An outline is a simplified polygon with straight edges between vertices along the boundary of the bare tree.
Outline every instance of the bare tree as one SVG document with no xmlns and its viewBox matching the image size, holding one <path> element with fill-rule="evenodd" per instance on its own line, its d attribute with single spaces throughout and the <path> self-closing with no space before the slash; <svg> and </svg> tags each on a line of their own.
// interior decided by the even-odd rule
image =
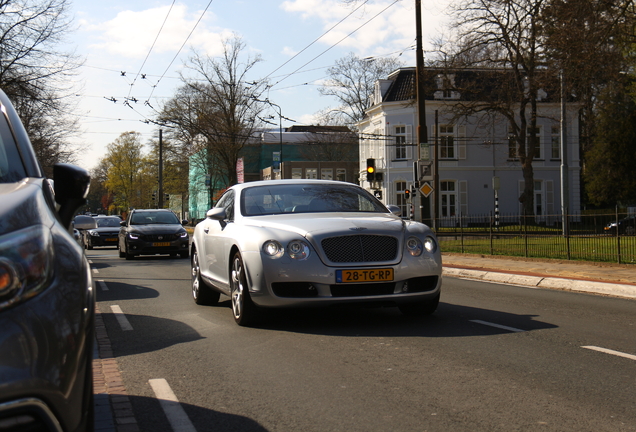
<svg viewBox="0 0 636 432">
<path fill-rule="evenodd" d="M 73 154 L 68 140 L 78 129 L 75 119 L 67 115 L 74 108 L 69 97 L 74 94 L 72 77 L 80 65 L 77 57 L 72 53 L 66 53 L 58 50 L 64 36 L 70 31 L 70 20 L 67 14 L 70 4 L 68 0 L 0 0 L 0 86 L 13 102 L 33 142 L 34 147 L 46 172 L 50 171 L 54 162 L 68 162 L 73 160 Z"/>
<path fill-rule="evenodd" d="M 491 70 L 487 79 L 479 78 L 472 83 L 473 89 L 462 89 L 465 93 L 472 91 L 480 97 L 472 97 L 470 102 L 459 103 L 455 106 L 457 115 L 469 115 L 477 113 L 497 113 L 508 120 L 510 139 L 516 140 L 517 152 L 524 178 L 524 189 L 519 199 L 523 206 L 524 214 L 534 214 L 534 177 L 533 162 L 538 142 L 536 134 L 527 132 L 536 130 L 538 93 L 546 79 L 544 49 L 541 36 L 541 18 L 548 0 L 463 0 L 454 7 L 456 38 L 453 42 L 459 47 L 450 61 L 450 68 L 467 68 L 484 67 Z M 486 88 L 496 90 L 490 92 Z"/>
<path fill-rule="evenodd" d="M 176 96 L 163 107 L 159 120 L 174 125 L 177 129 L 172 132 L 189 150 L 190 155 L 205 148 L 207 153 L 206 161 L 208 165 L 206 172 L 213 173 L 219 170 L 225 179 L 226 186 L 237 183 L 236 165 L 242 151 L 251 138 L 259 122 L 257 117 L 264 105 L 256 101 L 264 87 L 264 83 L 248 82 L 248 75 L 256 64 L 260 61 L 260 57 L 248 58 L 243 62 L 241 56 L 245 46 L 238 36 L 223 41 L 224 53 L 220 59 L 195 53 L 189 61 L 187 68 L 194 73 L 193 77 L 181 76 L 184 84 Z"/>
<path fill-rule="evenodd" d="M 373 94 L 375 83 L 379 79 L 383 79 L 403 64 L 396 58 L 361 58 L 352 53 L 348 55 L 336 61 L 335 65 L 327 70 L 329 77 L 318 90 L 322 95 L 335 97 L 340 104 L 336 107 L 323 111 L 322 115 L 327 117 L 327 124 L 340 124 L 353 125 L 364 118 L 365 110 L 369 107 L 370 98 Z"/>
</svg>

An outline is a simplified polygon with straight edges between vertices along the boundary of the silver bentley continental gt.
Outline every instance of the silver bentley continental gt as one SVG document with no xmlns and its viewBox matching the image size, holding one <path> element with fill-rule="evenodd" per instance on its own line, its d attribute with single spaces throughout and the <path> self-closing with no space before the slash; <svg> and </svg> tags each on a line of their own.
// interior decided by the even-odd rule
<svg viewBox="0 0 636 432">
<path fill-rule="evenodd" d="M 269 308 L 314 307 L 345 303 L 376 303 L 398 307 L 405 314 L 431 315 L 436 309 L 440 298 L 442 263 L 437 239 L 429 227 L 419 222 L 401 220 L 371 194 L 359 186 L 345 182 L 316 180 L 276 180 L 238 184 L 228 189 L 195 229 L 191 250 L 192 293 L 196 304 L 209 305 L 218 303 L 221 293 L 230 296 L 235 322 L 242 326 L 253 325 L 260 313 Z"/>
</svg>

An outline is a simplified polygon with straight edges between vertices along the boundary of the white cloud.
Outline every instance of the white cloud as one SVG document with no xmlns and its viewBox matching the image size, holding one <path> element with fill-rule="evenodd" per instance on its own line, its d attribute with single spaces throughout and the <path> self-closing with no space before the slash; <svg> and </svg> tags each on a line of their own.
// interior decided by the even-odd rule
<svg viewBox="0 0 636 432">
<path fill-rule="evenodd" d="M 130 10 L 119 12 L 115 18 L 105 22 L 91 25 L 84 20 L 80 24 L 84 29 L 99 33 L 99 43 L 93 44 L 90 48 L 104 50 L 109 53 L 137 59 L 146 57 L 169 11 L 169 5 L 140 11 Z M 172 9 L 154 46 L 153 52 L 158 54 L 175 52 L 179 50 L 194 27 L 202 12 L 198 11 L 188 14 L 187 6 L 182 4 L 175 4 Z M 205 28 L 205 23 L 211 20 L 209 10 L 188 41 L 188 45 L 194 45 L 206 51 L 211 55 L 215 55 L 221 52 L 221 39 L 230 33 L 225 30 L 210 31 Z"/>
</svg>

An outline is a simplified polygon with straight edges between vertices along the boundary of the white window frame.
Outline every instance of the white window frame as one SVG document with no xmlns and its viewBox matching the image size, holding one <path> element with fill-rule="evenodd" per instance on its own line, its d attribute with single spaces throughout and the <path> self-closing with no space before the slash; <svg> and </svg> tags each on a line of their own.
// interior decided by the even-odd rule
<svg viewBox="0 0 636 432">
<path fill-rule="evenodd" d="M 394 126 L 395 148 L 394 152 L 395 156 L 395 160 L 406 160 L 408 155 L 407 148 L 407 133 L 405 125 Z"/>
<path fill-rule="evenodd" d="M 306 168 L 305 171 L 305 178 L 308 179 L 317 179 L 318 177 L 318 169 L 316 168 Z"/>
<path fill-rule="evenodd" d="M 439 160 L 454 160 L 458 159 L 457 146 L 457 141 L 455 137 L 455 125 L 449 124 L 439 125 L 439 130 L 438 134 L 439 140 L 438 146 L 440 155 Z M 450 139 L 450 145 L 448 142 Z"/>
<path fill-rule="evenodd" d="M 561 134 L 560 125 L 551 125 L 551 160 L 561 160 L 560 148 Z"/>
</svg>

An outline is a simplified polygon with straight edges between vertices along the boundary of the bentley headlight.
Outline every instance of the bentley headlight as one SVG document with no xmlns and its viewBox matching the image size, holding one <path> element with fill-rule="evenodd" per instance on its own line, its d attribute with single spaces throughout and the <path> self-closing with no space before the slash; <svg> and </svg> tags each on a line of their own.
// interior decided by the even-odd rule
<svg viewBox="0 0 636 432">
<path fill-rule="evenodd" d="M 424 245 L 425 249 L 430 253 L 436 252 L 437 244 L 435 240 L 435 239 L 429 236 L 425 239 Z"/>
<path fill-rule="evenodd" d="M 292 259 L 300 260 L 304 260 L 308 258 L 310 253 L 310 249 L 308 244 L 301 240 L 293 240 L 288 244 L 287 249 L 288 253 Z"/>
<path fill-rule="evenodd" d="M 284 249 L 282 245 L 278 241 L 274 240 L 269 240 L 264 243 L 262 247 L 263 253 L 271 257 L 279 257 L 283 255 Z"/>
<path fill-rule="evenodd" d="M 36 225 L 0 237 L 0 311 L 14 304 L 28 299 L 38 294 L 49 285 L 53 277 L 53 259 L 54 253 L 52 236 L 50 230 L 42 225 Z"/>
<path fill-rule="evenodd" d="M 416 257 L 421 255 L 423 250 L 422 243 L 420 239 L 416 237 L 409 237 L 406 242 L 406 245 L 407 249 L 411 255 Z"/>
</svg>

